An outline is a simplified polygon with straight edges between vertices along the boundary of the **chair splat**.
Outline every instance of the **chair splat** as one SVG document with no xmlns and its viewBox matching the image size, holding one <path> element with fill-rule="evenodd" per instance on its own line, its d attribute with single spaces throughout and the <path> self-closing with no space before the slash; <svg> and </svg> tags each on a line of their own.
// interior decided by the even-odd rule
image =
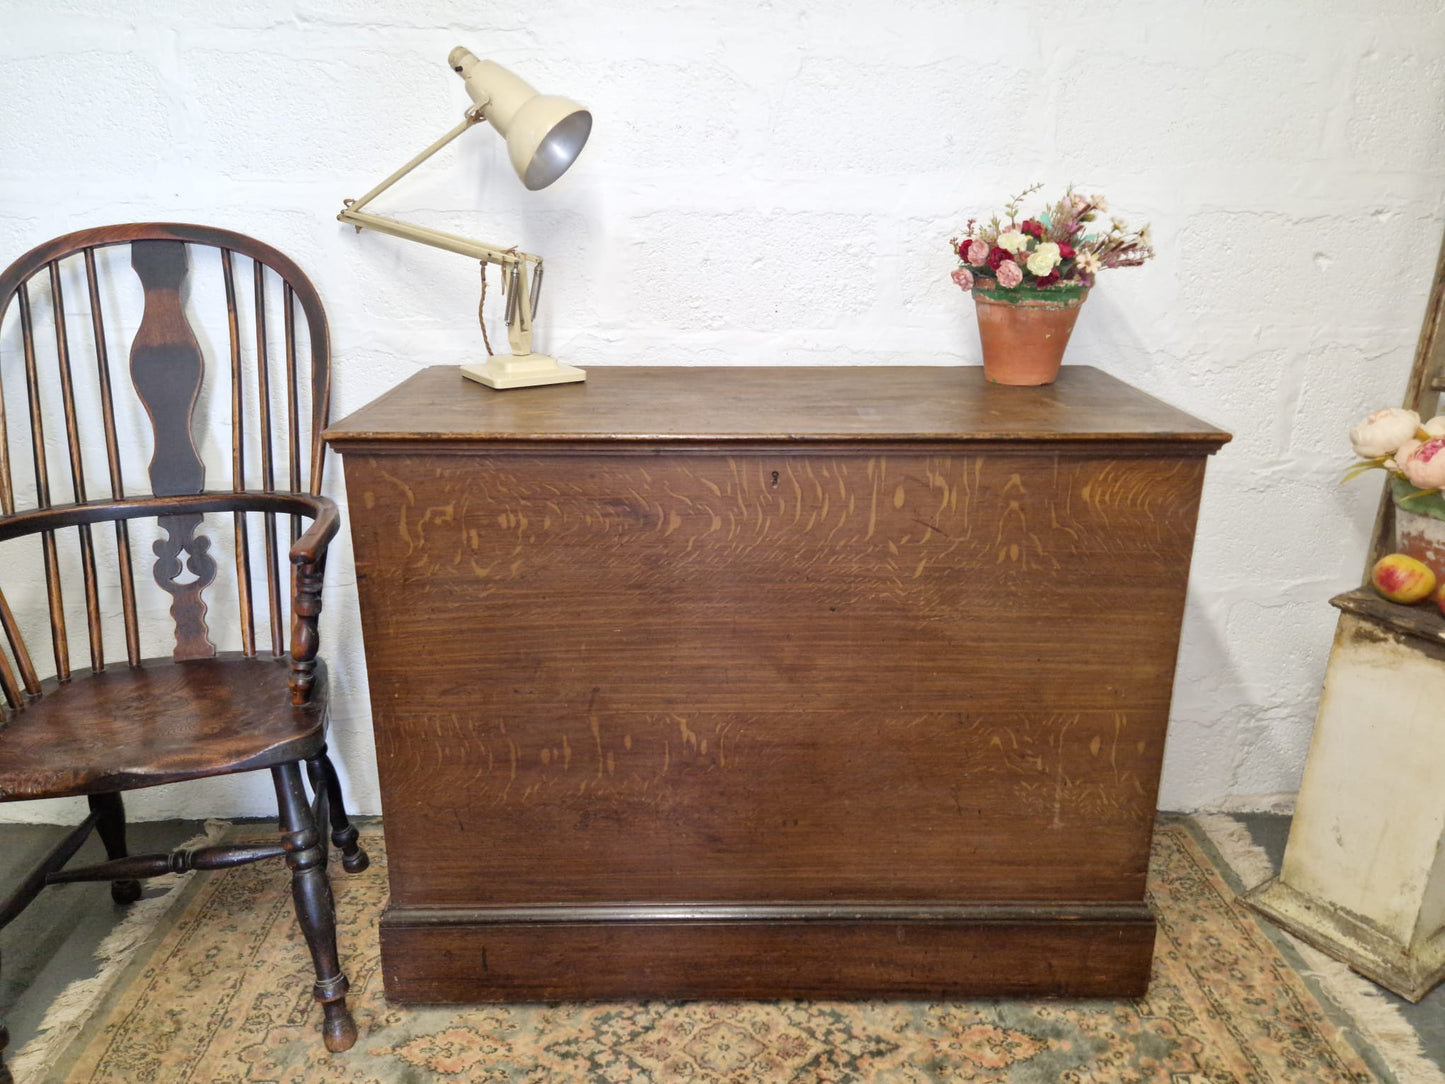
<svg viewBox="0 0 1445 1084">
<path fill-rule="evenodd" d="M 204 374 L 204 358 L 184 311 L 181 292 L 187 273 L 186 246 L 179 241 L 133 241 L 131 262 L 145 289 L 144 314 L 131 349 L 130 366 L 133 383 L 152 421 L 155 451 L 148 470 L 153 492 L 158 496 L 199 493 L 205 486 L 205 467 L 193 437 L 193 414 Z M 175 659 L 208 658 L 217 653 L 206 626 L 203 590 L 214 580 L 218 567 L 209 552 L 210 540 L 197 532 L 202 522 L 201 516 L 173 516 L 159 520 L 167 537 L 156 542 L 154 576 L 158 585 L 172 596 L 171 614 L 176 623 Z M 188 583 L 177 582 L 187 568 L 194 578 Z"/>
</svg>

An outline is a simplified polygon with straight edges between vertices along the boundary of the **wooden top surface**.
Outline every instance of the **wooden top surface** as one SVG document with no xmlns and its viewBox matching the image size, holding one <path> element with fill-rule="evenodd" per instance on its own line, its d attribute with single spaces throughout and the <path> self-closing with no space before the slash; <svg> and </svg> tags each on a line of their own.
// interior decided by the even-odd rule
<svg viewBox="0 0 1445 1084">
<path fill-rule="evenodd" d="M 1033 389 L 988 385 L 979 367 L 639 367 L 635 366 L 589 367 L 587 382 L 498 392 L 465 379 L 453 365 L 426 368 L 327 430 L 324 437 L 343 451 L 351 447 L 424 442 L 768 443 L 1021 441 L 1178 442 L 1201 454 L 1216 450 L 1229 435 L 1092 367 L 1065 366 L 1056 384 Z"/>
<path fill-rule="evenodd" d="M 1331 604 L 1344 612 L 1369 619 L 1398 633 L 1437 644 L 1445 644 L 1445 618 L 1437 608 L 1428 602 L 1418 605 L 1407 605 L 1389 602 L 1369 587 L 1360 587 L 1331 598 Z"/>
</svg>

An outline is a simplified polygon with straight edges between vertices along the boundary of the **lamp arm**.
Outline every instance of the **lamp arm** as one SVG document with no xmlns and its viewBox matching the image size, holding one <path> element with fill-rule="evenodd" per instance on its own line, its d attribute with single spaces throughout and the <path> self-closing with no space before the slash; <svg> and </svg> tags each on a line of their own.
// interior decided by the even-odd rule
<svg viewBox="0 0 1445 1084">
<path fill-rule="evenodd" d="M 339 220 L 353 225 L 359 229 L 364 227 L 405 239 L 439 248 L 482 261 L 494 263 L 504 267 L 526 261 L 540 264 L 542 258 L 537 255 L 519 251 L 514 248 L 502 249 L 439 230 L 407 223 L 366 212 L 358 212 L 347 207 L 337 215 Z"/>
<path fill-rule="evenodd" d="M 463 121 L 397 170 L 359 199 L 344 201 L 346 209 L 358 211 L 467 130 L 484 119 L 480 107 L 475 107 L 466 111 Z"/>
<path fill-rule="evenodd" d="M 358 229 L 367 228 L 476 259 L 484 263 L 495 263 L 503 269 L 503 288 L 509 296 L 505 319 L 514 356 L 531 354 L 532 326 L 538 304 L 542 273 L 542 259 L 539 255 L 518 251 L 515 247 L 502 249 L 446 232 L 362 211 L 365 206 L 484 118 L 482 102 L 465 111 L 464 120 L 357 200 L 347 199 L 337 217 Z M 525 266 L 529 261 L 535 266 L 530 276 Z"/>
<path fill-rule="evenodd" d="M 364 227 L 506 267 L 523 260 L 531 260 L 540 265 L 541 258 L 515 249 L 501 249 L 438 230 L 411 224 L 365 212 L 361 209 L 466 131 L 484 119 L 480 105 L 466 111 L 463 121 L 360 198 L 355 200 L 345 200 L 343 209 L 338 215 L 338 220 L 352 224 L 358 231 Z"/>
</svg>

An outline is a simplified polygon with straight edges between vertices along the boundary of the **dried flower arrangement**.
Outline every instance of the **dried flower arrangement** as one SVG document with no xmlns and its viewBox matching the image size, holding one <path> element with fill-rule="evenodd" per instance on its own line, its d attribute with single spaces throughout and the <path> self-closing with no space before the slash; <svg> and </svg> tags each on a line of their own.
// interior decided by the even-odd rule
<svg viewBox="0 0 1445 1084">
<path fill-rule="evenodd" d="M 1061 198 L 1036 216 L 1018 221 L 1023 201 L 1043 186 L 1037 184 L 1014 196 L 1004 208 L 1005 221 L 995 214 L 986 225 L 970 219 L 962 236 L 949 241 L 961 263 L 951 276 L 963 290 L 984 291 L 1004 297 L 1032 290 L 1045 290 L 1058 297 L 1081 295 L 1093 285 L 1097 273 L 1104 268 L 1138 266 L 1154 255 L 1149 225 L 1135 231 L 1115 217 L 1104 228 L 1101 217 L 1109 208 L 1104 195 L 1076 193 L 1071 186 Z"/>
</svg>

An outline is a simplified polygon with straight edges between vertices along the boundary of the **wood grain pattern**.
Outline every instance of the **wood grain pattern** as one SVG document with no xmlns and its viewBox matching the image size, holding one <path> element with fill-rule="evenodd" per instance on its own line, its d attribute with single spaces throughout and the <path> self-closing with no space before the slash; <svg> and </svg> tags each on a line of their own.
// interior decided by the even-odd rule
<svg viewBox="0 0 1445 1084">
<path fill-rule="evenodd" d="M 657 463 L 602 456 L 508 459 L 503 463 L 399 457 L 348 459 L 352 504 L 369 512 L 354 524 L 363 610 L 389 607 L 384 644 L 411 645 L 405 653 L 368 645 L 371 679 L 392 697 L 377 742 L 385 779 L 396 794 L 434 789 L 453 796 L 438 807 L 387 809 L 392 833 L 428 838 L 451 857 L 397 848 L 392 898 L 399 904 L 589 899 L 869 898 L 900 891 L 906 898 L 1139 898 L 1157 777 L 1202 462 L 1056 462 L 1045 456 L 802 458 L 766 454 Z M 665 821 L 668 864 L 637 836 Z M 458 712 L 459 689 L 486 689 L 486 706 Z M 461 845 L 478 828 L 494 841 L 481 856 Z M 1020 839 L 1050 848 L 1049 862 L 1019 853 Z"/>
<path fill-rule="evenodd" d="M 1063 934 L 1053 979 L 1019 958 L 1018 904 L 1140 907 L 1204 457 L 1224 436 L 1097 373 L 1055 389 L 990 389 L 943 370 L 838 370 L 826 404 L 818 370 L 681 371 L 695 384 L 684 393 L 664 370 L 603 373 L 597 396 L 464 396 L 431 369 L 331 430 L 345 461 L 392 878 L 383 961 L 407 997 L 670 996 L 679 990 L 738 997 L 983 990 L 949 970 L 1017 978 L 997 991 L 1088 990 L 1135 989 L 1148 966 L 1148 931 Z M 984 912 L 933 928 L 925 939 L 941 971 L 883 953 L 892 925 L 817 916 L 793 929 L 769 906 L 970 904 Z M 737 919 L 696 924 L 585 918 L 599 907 L 741 907 Z M 581 909 L 565 929 L 500 915 L 537 907 Z M 942 396 L 952 378 L 954 416 L 894 398 L 899 387 Z M 478 975 L 500 945 L 516 966 Z"/>
<path fill-rule="evenodd" d="M 696 447 L 710 441 L 728 444 L 762 441 L 793 446 L 835 442 L 858 444 L 1040 441 L 1053 445 L 1116 443 L 1141 455 L 1190 448 L 1205 455 L 1229 439 L 1228 435 L 1091 367 L 1065 365 L 1056 384 L 1027 390 L 986 384 L 977 369 L 950 367 L 589 367 L 585 384 L 515 390 L 513 395 L 499 395 L 465 380 L 452 365 L 422 369 L 386 395 L 330 427 L 325 438 L 343 453 L 366 444 L 485 445 L 494 449 L 510 442 L 555 448 L 588 441 L 619 451 L 626 447 Z"/>
<path fill-rule="evenodd" d="M 313 702 L 294 711 L 289 698 L 286 663 L 225 653 L 204 664 L 151 659 L 139 666 L 76 675 L 63 689 L 47 681 L 46 695 L 10 722 L 4 731 L 5 766 L 0 775 L 0 802 L 121 790 L 277 764 L 314 755 L 323 743 L 327 709 L 324 663 L 313 669 Z M 137 727 L 134 722 L 136 712 L 156 712 L 156 705 L 165 705 L 165 727 Z"/>
</svg>

